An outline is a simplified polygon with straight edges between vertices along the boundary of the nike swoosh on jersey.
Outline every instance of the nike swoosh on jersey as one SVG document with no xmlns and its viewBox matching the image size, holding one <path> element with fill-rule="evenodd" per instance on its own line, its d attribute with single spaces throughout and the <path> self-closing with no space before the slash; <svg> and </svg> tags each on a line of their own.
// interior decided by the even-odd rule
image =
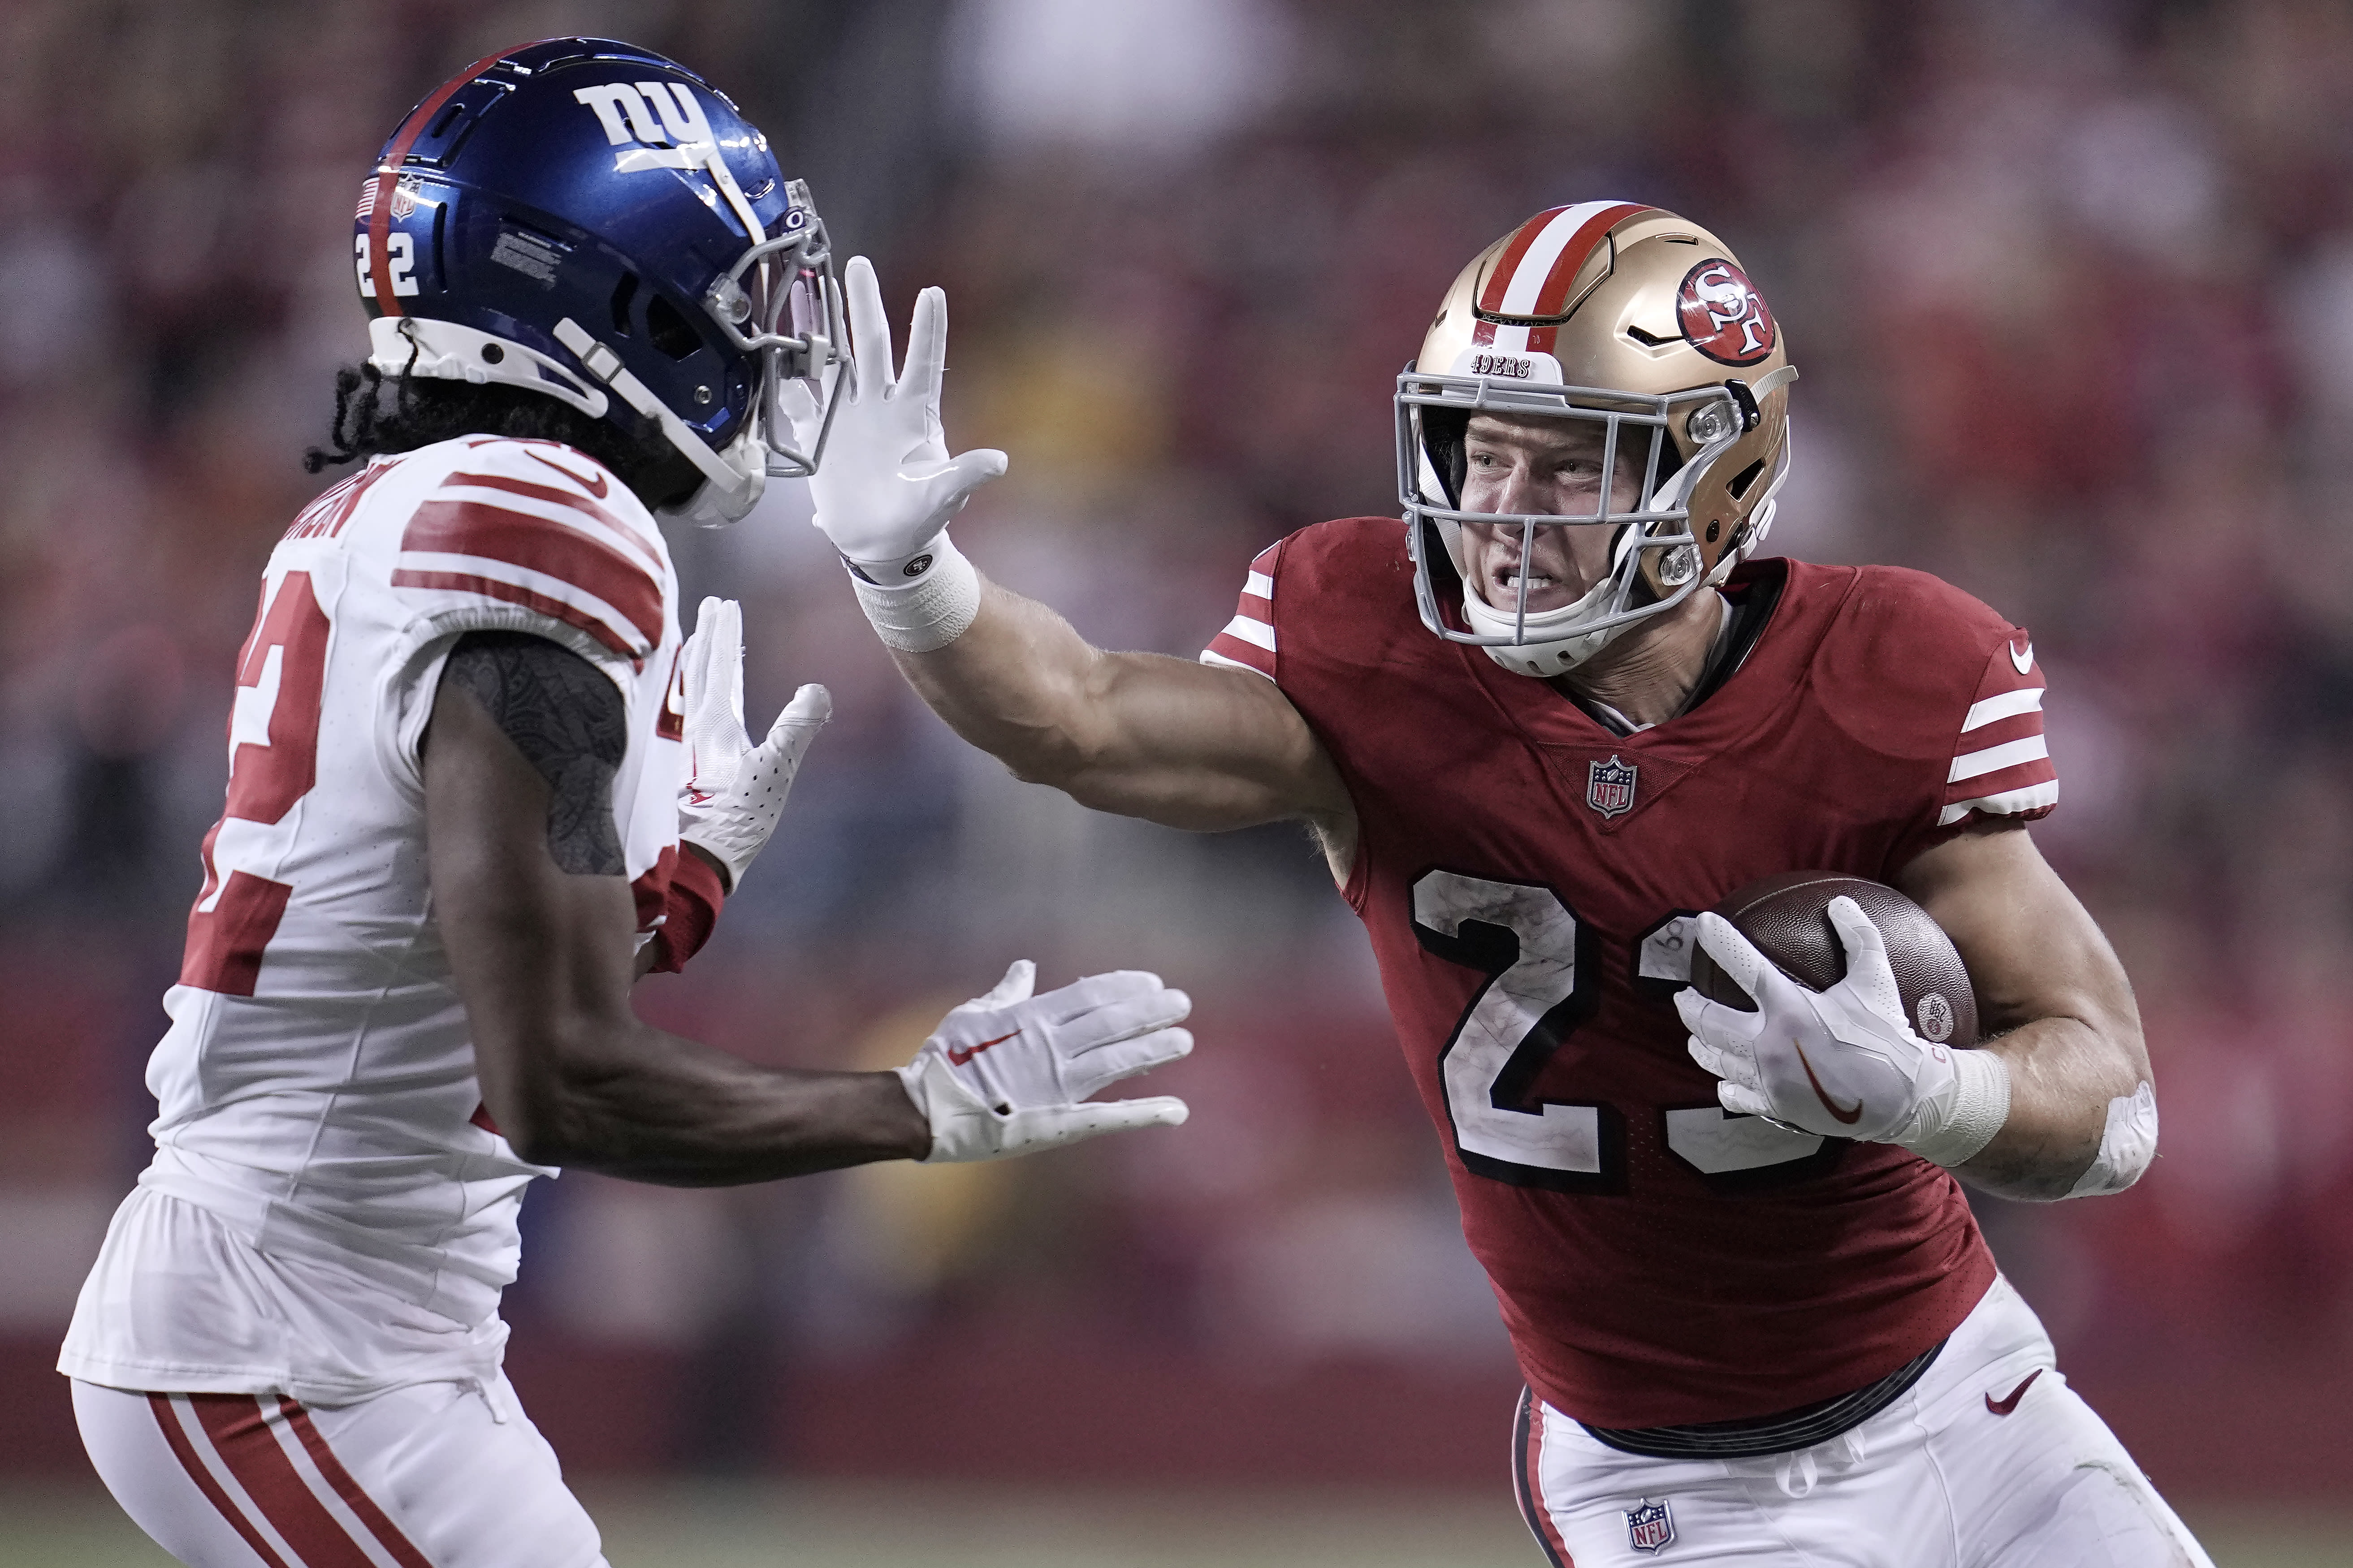
<svg viewBox="0 0 2353 1568">
<path fill-rule="evenodd" d="M 1852 1124 L 1860 1120 L 1863 1103 L 1858 1099 L 1851 1108 L 1841 1108 L 1826 1091 L 1814 1072 L 1801 1045 L 1793 1039 L 1792 1046 L 1796 1049 L 1808 1079 L 1818 1098 L 1834 1119 L 1843 1124 Z"/>
<path fill-rule="evenodd" d="M 2023 675 L 2030 671 L 2033 663 L 2032 645 L 2031 637 L 2022 651 L 2013 645 L 2009 646 L 2010 659 L 2017 672 Z"/>
<path fill-rule="evenodd" d="M 606 475 L 600 471 L 590 477 L 585 477 L 562 465 L 556 463 L 535 451 L 532 451 L 527 455 L 578 484 L 591 495 L 600 500 L 607 498 L 610 487 Z"/>
<path fill-rule="evenodd" d="M 1998 1416 L 2005 1416 L 2014 1410 L 2023 1394 L 2041 1374 L 2039 1368 L 2015 1387 L 2006 1398 L 1997 1402 L 1989 1393 L 1984 1396 L 1986 1406 L 1989 1412 Z"/>
<path fill-rule="evenodd" d="M 951 1047 L 947 1054 L 952 1064 L 957 1066 L 966 1065 L 977 1055 L 996 1045 L 1013 1038 L 1023 1031 L 1017 1029 L 1009 1033 L 968 1047 Z"/>
</svg>

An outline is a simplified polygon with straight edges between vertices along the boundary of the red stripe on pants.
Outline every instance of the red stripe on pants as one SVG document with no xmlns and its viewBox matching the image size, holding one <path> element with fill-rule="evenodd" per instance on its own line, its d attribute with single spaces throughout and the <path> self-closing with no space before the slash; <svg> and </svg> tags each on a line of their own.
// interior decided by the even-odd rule
<svg viewBox="0 0 2353 1568">
<path fill-rule="evenodd" d="M 1538 1530 L 1540 1543 L 1559 1568 L 1574 1568 L 1573 1560 L 1551 1514 L 1541 1487 L 1540 1471 L 1545 1420 L 1544 1406 L 1530 1388 L 1524 1395 L 1526 1422 L 1526 1438 L 1522 1454 L 1523 1479 L 1530 1521 Z"/>
<path fill-rule="evenodd" d="M 200 1491 L 269 1568 L 289 1568 L 283 1559 L 280 1557 L 223 1489 L 196 1454 L 168 1394 L 152 1392 L 147 1398 L 169 1446 Z"/>
<path fill-rule="evenodd" d="M 198 1394 L 186 1396 L 220 1458 L 268 1521 L 296 1553 L 304 1568 L 375 1568 L 365 1552 L 319 1500 L 269 1428 L 264 1407 L 255 1395 Z"/>
<path fill-rule="evenodd" d="M 280 1408 L 325 1479 L 386 1551 L 405 1568 L 433 1568 L 424 1554 L 413 1545 L 343 1466 L 311 1420 L 306 1409 L 294 1401 L 280 1396 Z"/>
</svg>

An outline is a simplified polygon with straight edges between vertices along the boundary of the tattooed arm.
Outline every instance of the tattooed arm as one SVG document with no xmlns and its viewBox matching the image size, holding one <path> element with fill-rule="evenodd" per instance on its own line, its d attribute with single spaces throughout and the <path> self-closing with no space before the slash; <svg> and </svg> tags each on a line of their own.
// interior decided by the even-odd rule
<svg viewBox="0 0 2353 1568">
<path fill-rule="evenodd" d="M 626 708 L 615 685 L 579 655 L 529 634 L 474 633 L 461 639 L 446 665 L 427 733 L 425 767 L 429 869 L 437 913 L 471 1026 L 483 1101 L 522 1158 L 677 1185 L 730 1184 L 929 1152 L 932 1131 L 893 1073 L 823 1073 L 764 1068 L 639 1023 L 629 1006 L 637 921 L 612 809 L 612 781 L 627 749 Z"/>
</svg>

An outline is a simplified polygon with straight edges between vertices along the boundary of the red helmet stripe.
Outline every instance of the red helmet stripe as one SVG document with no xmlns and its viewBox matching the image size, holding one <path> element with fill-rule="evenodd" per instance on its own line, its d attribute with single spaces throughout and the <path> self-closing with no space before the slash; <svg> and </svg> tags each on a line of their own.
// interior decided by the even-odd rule
<svg viewBox="0 0 2353 1568">
<path fill-rule="evenodd" d="M 377 169 L 369 226 L 371 277 L 379 314 L 396 316 L 403 314 L 392 288 L 389 260 L 389 236 L 392 195 L 401 167 L 412 145 L 451 96 L 516 50 L 512 47 L 479 59 L 425 100 L 400 126 Z"/>
<path fill-rule="evenodd" d="M 1588 218 L 1562 249 L 1544 282 L 1531 315 L 1557 315 L 1566 308 L 1571 286 L 1595 247 L 1620 222 L 1651 209 L 1638 204 L 1616 203 Z"/>
<path fill-rule="evenodd" d="M 1545 210 L 1525 223 L 1510 236 L 1502 253 L 1498 257 L 1478 302 L 1478 309 L 1482 311 L 1499 312 L 1507 285 L 1531 246 L 1550 221 L 1570 209 L 1566 205 Z"/>
<path fill-rule="evenodd" d="M 1482 292 L 1480 310 L 1515 317 L 1559 315 L 1566 307 L 1571 287 L 1598 244 L 1620 222 L 1651 209 L 1637 203 L 1596 202 L 1553 209 L 1532 219 L 1513 235 Z"/>
</svg>

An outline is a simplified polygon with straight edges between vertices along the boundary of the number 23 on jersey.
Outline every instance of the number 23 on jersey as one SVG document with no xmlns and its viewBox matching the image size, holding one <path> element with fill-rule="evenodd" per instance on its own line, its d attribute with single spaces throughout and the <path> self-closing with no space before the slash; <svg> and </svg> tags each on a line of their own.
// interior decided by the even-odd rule
<svg viewBox="0 0 2353 1568">
<path fill-rule="evenodd" d="M 1591 934 L 1552 888 L 1435 869 L 1419 878 L 1412 887 L 1413 933 L 1427 952 L 1488 976 L 1440 1052 L 1440 1079 L 1459 1157 L 1471 1173 L 1512 1184 L 1569 1193 L 1620 1194 L 1627 1184 L 1625 1109 L 1549 1077 L 1547 1098 L 1536 1099 L 1534 1087 L 1553 1058 L 1599 1012 L 1600 992 Z M 1630 1109 L 1662 1119 L 1662 1139 L 1671 1153 L 1718 1189 L 1753 1188 L 1810 1176 L 1820 1169 L 1830 1141 L 1706 1105 Z M 1670 985 L 1688 979 L 1689 912 L 1678 911 L 1655 923 L 1639 946 L 1639 973 Z"/>
</svg>

